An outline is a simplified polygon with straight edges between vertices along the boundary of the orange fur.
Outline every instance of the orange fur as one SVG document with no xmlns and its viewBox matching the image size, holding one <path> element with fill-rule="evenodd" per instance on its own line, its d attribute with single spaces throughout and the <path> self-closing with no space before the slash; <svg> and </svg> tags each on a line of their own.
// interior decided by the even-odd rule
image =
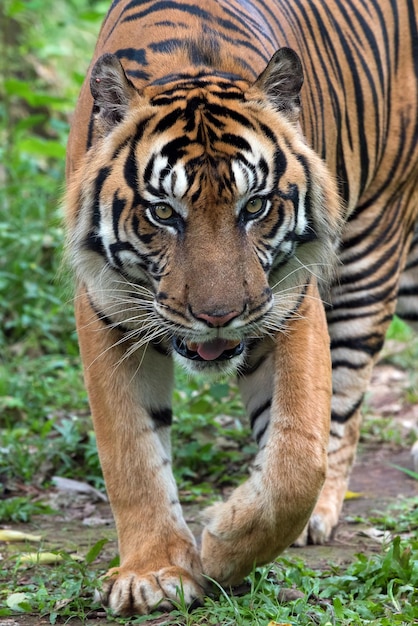
<svg viewBox="0 0 418 626">
<path fill-rule="evenodd" d="M 226 585 L 238 582 L 257 564 L 269 562 L 302 533 L 300 541 L 325 541 L 337 522 L 359 434 L 361 400 L 395 306 L 400 284 L 402 315 L 418 320 L 418 305 L 410 303 L 418 244 L 413 235 L 417 214 L 417 94 L 412 52 L 413 34 L 407 1 L 398 3 L 395 20 L 391 0 L 370 3 L 367 14 L 358 0 L 337 1 L 331 12 L 325 0 L 252 2 L 253 10 L 235 0 L 182 1 L 177 4 L 115 1 L 104 23 L 74 117 L 68 146 L 66 216 L 68 238 L 67 253 L 77 281 L 76 315 L 79 340 L 101 463 L 118 531 L 121 566 L 109 573 L 102 600 L 117 614 L 145 613 L 170 607 L 182 588 L 187 603 L 204 594 L 204 573 Z M 222 374 L 235 371 L 259 449 L 251 476 L 226 501 L 209 508 L 200 552 L 183 518 L 172 473 L 169 432 L 173 354 L 188 370 Z M 325 477 L 330 416 L 329 471 L 322 494 L 316 504 Z M 330 305 L 326 320 L 321 295 Z M 331 371 L 328 328 L 331 337 L 333 381 Z M 345 201 L 338 199 L 336 179 Z M 395 35 L 402 31 L 402 47 Z"/>
</svg>

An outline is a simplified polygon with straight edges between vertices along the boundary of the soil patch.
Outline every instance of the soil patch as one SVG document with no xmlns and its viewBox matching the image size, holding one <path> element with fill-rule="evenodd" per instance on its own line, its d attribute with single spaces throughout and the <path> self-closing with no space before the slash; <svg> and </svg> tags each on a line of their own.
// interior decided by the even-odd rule
<svg viewBox="0 0 418 626">
<path fill-rule="evenodd" d="M 327 564 L 333 563 L 340 565 L 351 562 L 357 553 L 369 553 L 381 550 L 381 545 L 385 538 L 384 534 L 375 529 L 369 518 L 380 517 L 392 507 L 406 498 L 418 496 L 418 482 L 393 466 L 412 469 L 412 461 L 409 449 L 395 449 L 387 444 L 379 446 L 375 445 L 361 446 L 350 480 L 349 489 L 353 496 L 345 501 L 338 525 L 331 540 L 322 546 L 307 546 L 303 548 L 291 548 L 286 551 L 286 555 L 303 558 L 313 569 L 323 567 Z"/>
</svg>

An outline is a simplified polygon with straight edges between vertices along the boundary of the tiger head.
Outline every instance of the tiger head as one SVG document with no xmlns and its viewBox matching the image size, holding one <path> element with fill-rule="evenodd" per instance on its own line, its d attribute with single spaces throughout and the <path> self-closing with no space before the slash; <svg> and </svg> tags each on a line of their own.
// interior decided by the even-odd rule
<svg viewBox="0 0 418 626">
<path fill-rule="evenodd" d="M 94 64 L 89 85 L 94 102 L 90 136 L 91 145 L 71 182 L 67 198 L 71 210 L 69 252 L 79 280 L 85 285 L 94 307 L 107 322 L 123 332 L 135 350 L 150 342 L 169 343 L 176 358 L 190 369 L 221 372 L 239 367 L 252 340 L 285 330 L 287 320 L 296 312 L 309 281 L 326 277 L 333 264 L 340 219 L 339 201 L 334 183 L 321 159 L 306 144 L 298 127 L 299 95 L 303 80 L 301 64 L 295 52 L 283 47 L 276 53 L 264 71 L 252 86 L 237 76 L 203 68 L 157 80 L 139 92 L 125 74 L 116 55 L 106 54 Z"/>
</svg>

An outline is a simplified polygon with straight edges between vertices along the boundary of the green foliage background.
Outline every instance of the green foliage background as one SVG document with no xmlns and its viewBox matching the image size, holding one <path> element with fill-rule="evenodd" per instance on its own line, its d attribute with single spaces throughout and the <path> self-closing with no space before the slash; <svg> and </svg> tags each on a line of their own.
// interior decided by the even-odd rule
<svg viewBox="0 0 418 626">
<path fill-rule="evenodd" d="M 63 236 L 59 210 L 64 181 L 65 147 L 70 118 L 94 44 L 96 34 L 105 9 L 105 3 L 90 3 L 86 0 L 55 1 L 49 0 L 5 0 L 1 5 L 1 40 L 0 131 L 1 228 L 0 291 L 3 296 L 0 300 L 1 331 L 0 345 L 5 347 L 17 342 L 25 342 L 20 348 L 25 351 L 29 342 L 36 351 L 61 351 L 62 343 L 74 343 L 70 308 L 62 305 L 65 300 L 60 282 L 54 279 L 58 269 Z"/>
<path fill-rule="evenodd" d="M 71 116 L 88 64 L 107 3 L 84 0 L 3 0 L 0 5 L 0 318 L 0 426 L 1 430 L 0 471 L 6 493 L 15 491 L 20 482 L 34 481 L 41 484 L 55 472 L 71 472 L 76 460 L 88 468 L 91 460 L 93 474 L 100 482 L 100 472 L 94 450 L 94 438 L 87 420 L 80 419 L 88 410 L 82 383 L 71 301 L 71 285 L 62 266 L 63 231 L 60 205 L 64 187 L 65 148 Z"/>
</svg>

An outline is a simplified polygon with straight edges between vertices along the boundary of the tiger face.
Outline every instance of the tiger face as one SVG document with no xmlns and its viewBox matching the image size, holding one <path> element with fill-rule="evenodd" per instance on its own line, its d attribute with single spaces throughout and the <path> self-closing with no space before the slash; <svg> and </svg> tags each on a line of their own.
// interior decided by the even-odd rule
<svg viewBox="0 0 418 626">
<path fill-rule="evenodd" d="M 294 52 L 282 48 L 253 86 L 231 76 L 196 71 L 172 85 L 169 78 L 150 85 L 138 94 L 114 55 L 101 56 L 91 74 L 91 89 L 94 101 L 92 143 L 71 191 L 81 208 L 73 226 L 72 256 L 81 281 L 86 284 L 93 306 L 110 325 L 120 330 L 134 351 L 151 342 L 173 352 L 176 359 L 189 370 L 222 373 L 239 369 L 253 340 L 286 330 L 286 319 L 295 315 L 311 277 L 328 273 L 322 261 L 332 259 L 339 219 L 337 193 L 321 160 L 306 146 L 297 128 L 298 95 L 302 82 L 301 64 Z"/>
</svg>

